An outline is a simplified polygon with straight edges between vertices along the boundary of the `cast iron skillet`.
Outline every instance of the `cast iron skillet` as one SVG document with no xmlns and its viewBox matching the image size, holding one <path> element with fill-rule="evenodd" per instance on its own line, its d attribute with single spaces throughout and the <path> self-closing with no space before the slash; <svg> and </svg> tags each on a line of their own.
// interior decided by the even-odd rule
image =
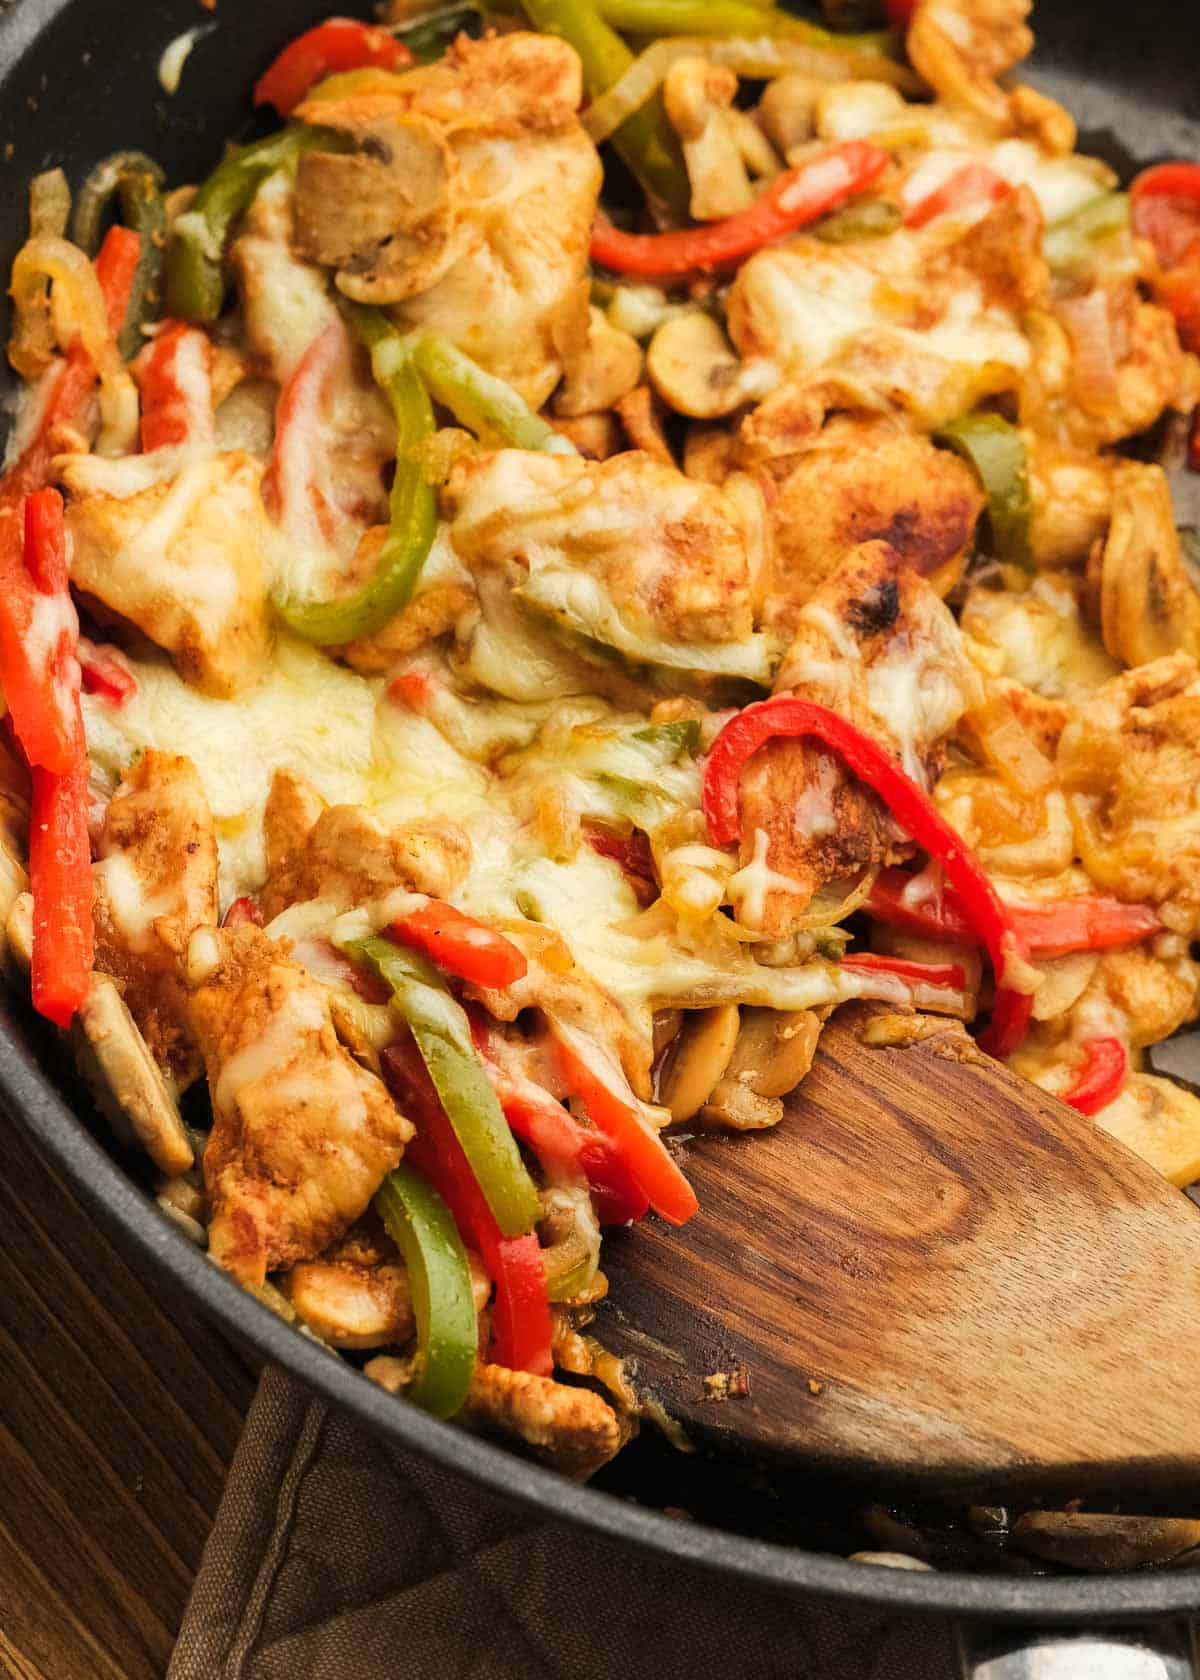
<svg viewBox="0 0 1200 1680">
<path fill-rule="evenodd" d="M 163 1270 L 227 1330 L 373 1431 L 501 1493 L 615 1539 L 778 1589 L 801 1590 L 895 1607 L 1057 1625 L 1183 1614 L 1200 1609 L 1200 1578 L 1193 1574 L 1149 1573 L 1097 1578 L 1017 1578 L 873 1569 L 796 1546 L 783 1546 L 666 1516 L 561 1478 L 398 1402 L 283 1324 L 226 1278 L 162 1217 L 94 1133 L 55 1036 L 0 988 L 0 1098 L 18 1116 L 93 1212 L 142 1263 Z M 192 0 L 0 0 L 0 270 L 5 274 L 26 229 L 26 183 L 39 170 L 61 163 L 76 184 L 93 161 L 118 148 L 138 146 L 161 158 L 173 182 L 202 178 L 212 167 L 225 137 L 245 134 L 252 119 L 245 91 L 283 41 L 335 9 L 368 12 L 361 0 L 222 0 L 211 15 Z M 1035 79 L 1078 115 L 1082 148 L 1105 154 L 1122 172 L 1168 155 L 1200 157 L 1200 90 L 1178 0 L 1038 0 Z M 208 22 L 217 27 L 195 47 L 175 97 L 165 96 L 154 74 L 161 49 L 181 31 Z M 1077 1672 L 1100 1676 L 1103 1656 Z"/>
</svg>

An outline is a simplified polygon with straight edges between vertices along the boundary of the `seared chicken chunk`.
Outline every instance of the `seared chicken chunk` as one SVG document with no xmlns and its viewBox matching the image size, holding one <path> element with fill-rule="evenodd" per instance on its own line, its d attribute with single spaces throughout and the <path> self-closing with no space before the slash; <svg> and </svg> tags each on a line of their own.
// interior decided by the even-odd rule
<svg viewBox="0 0 1200 1680">
<path fill-rule="evenodd" d="M 799 609 L 843 561 L 848 550 L 875 539 L 886 541 L 898 557 L 944 595 L 957 582 L 984 500 L 976 478 L 964 461 L 890 421 L 839 417 L 830 421 L 789 469 L 769 507 L 775 547 L 775 565 L 768 591 L 770 621 L 794 629 Z"/>
<path fill-rule="evenodd" d="M 180 974 L 180 964 L 194 930 L 217 923 L 217 846 L 212 816 L 198 773 L 189 759 L 153 750 L 143 753 L 118 786 L 106 810 L 97 848 L 99 859 L 94 871 L 95 966 L 121 983 L 126 1004 L 159 1064 L 182 1086 L 193 1082 L 202 1069 L 188 1021 L 186 992 Z"/>
<path fill-rule="evenodd" d="M 453 471 L 444 496 L 452 543 L 469 567 L 496 567 L 535 579 L 552 572 L 573 581 L 567 590 L 603 594 L 611 612 L 640 637 L 684 643 L 741 642 L 752 630 L 750 581 L 746 537 L 736 506 L 718 489 L 686 477 L 636 451 L 601 461 L 507 449 L 462 460 Z"/>
<path fill-rule="evenodd" d="M 536 408 L 549 396 L 564 370 L 558 344 L 562 333 L 587 334 L 586 250 L 601 177 L 599 158 L 576 117 L 582 94 L 579 58 L 563 41 L 518 31 L 475 42 L 461 36 L 441 60 L 398 77 L 394 91 L 362 93 L 301 107 L 298 114 L 346 136 L 357 148 L 350 153 L 310 152 L 300 161 L 294 198 L 299 253 L 335 269 L 338 289 L 359 301 L 392 304 L 402 324 L 441 333 L 513 386 Z"/>
<path fill-rule="evenodd" d="M 319 899 L 346 908 L 376 899 L 400 889 L 443 896 L 456 886 L 469 867 L 471 852 L 468 838 L 454 824 L 416 821 L 389 829 L 363 807 L 337 804 L 322 811 L 301 844 L 285 853 L 261 892 L 261 907 L 268 922 L 292 904 Z"/>
<path fill-rule="evenodd" d="M 265 554 L 266 522 L 260 492 L 261 467 L 248 453 L 237 451 L 185 465 L 176 479 L 123 494 L 122 463 L 72 456 L 60 468 L 70 499 L 65 518 L 72 542 L 71 582 L 111 613 L 129 622 L 169 654 L 183 679 L 208 694 L 225 699 L 253 683 L 263 668 L 270 645 L 270 623 Z"/>
<path fill-rule="evenodd" d="M 308 348 L 337 317 L 337 308 L 329 294 L 326 274 L 317 264 L 301 262 L 292 248 L 295 234 L 290 173 L 282 169 L 261 187 L 246 214 L 240 234 L 231 246 L 230 260 L 238 282 L 248 348 L 264 373 L 282 385 L 291 377 Z"/>
<path fill-rule="evenodd" d="M 412 1131 L 378 1079 L 357 1065 L 337 1040 L 324 988 L 257 928 L 245 927 L 207 935 L 213 947 L 191 952 L 198 983 L 189 1000 L 190 1019 L 206 1063 L 215 1118 L 203 1165 L 212 1212 L 208 1241 L 213 1258 L 245 1283 L 262 1283 L 266 1272 L 321 1253 L 362 1214 L 385 1174 L 399 1162 Z"/>
<path fill-rule="evenodd" d="M 913 66 L 947 106 L 964 110 L 995 131 L 1005 131 L 1015 126 L 1008 95 L 998 86 L 996 78 L 1030 53 L 1034 37 L 1026 22 L 1032 0 L 919 0 L 907 34 L 906 48 Z"/>
<path fill-rule="evenodd" d="M 1097 886 L 1130 901 L 1154 903 L 1170 928 L 1193 937 L 1200 933 L 1200 673 L 1192 656 L 1180 652 L 1141 666 L 1107 682 L 1081 704 L 1062 735 L 1058 757 L 1059 774 L 1067 795 L 1080 859 Z"/>
<path fill-rule="evenodd" d="M 885 543 L 863 545 L 819 588 L 798 615 L 796 637 L 778 673 L 776 691 L 813 699 L 841 713 L 893 751 L 910 777 L 928 786 L 942 763 L 942 745 L 976 691 L 977 677 L 966 659 L 957 626 L 930 586 L 908 569 Z M 766 867 L 761 926 L 777 936 L 786 933 L 823 883 L 902 856 L 907 846 L 874 794 L 846 775 L 837 757 L 808 741 L 775 741 L 754 755 L 741 776 L 742 870 Z"/>
</svg>

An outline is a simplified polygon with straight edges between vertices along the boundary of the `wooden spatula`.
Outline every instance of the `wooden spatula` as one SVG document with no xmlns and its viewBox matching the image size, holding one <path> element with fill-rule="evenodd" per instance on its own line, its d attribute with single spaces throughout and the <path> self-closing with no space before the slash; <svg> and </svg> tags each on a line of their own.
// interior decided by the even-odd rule
<svg viewBox="0 0 1200 1680">
<path fill-rule="evenodd" d="M 601 1341 L 635 1360 L 637 1380 L 696 1441 L 816 1474 L 908 1491 L 1074 1494 L 1194 1499 L 1200 1491 L 1200 1425 L 1196 1360 L 1200 1337 L 1200 1210 L 1096 1125 L 985 1057 L 953 1023 L 903 1047 L 873 1047 L 862 1040 L 870 1007 L 850 1006 L 825 1030 L 816 1062 L 776 1130 L 751 1135 L 699 1137 L 686 1148 L 686 1167 L 701 1199 L 699 1215 L 679 1231 L 655 1221 L 607 1236 L 603 1255 L 611 1292 L 596 1324 Z"/>
</svg>

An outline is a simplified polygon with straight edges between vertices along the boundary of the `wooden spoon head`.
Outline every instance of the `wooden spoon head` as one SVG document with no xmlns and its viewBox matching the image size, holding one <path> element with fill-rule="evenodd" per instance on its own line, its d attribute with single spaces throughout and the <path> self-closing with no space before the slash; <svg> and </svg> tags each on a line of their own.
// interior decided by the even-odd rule
<svg viewBox="0 0 1200 1680">
<path fill-rule="evenodd" d="M 697 1442 L 818 1475 L 921 1494 L 1194 1497 L 1200 1493 L 1200 1419 L 1190 1381 L 1200 1317 L 1200 1213 L 1186 1197 L 1090 1121 L 984 1056 L 956 1023 L 916 1022 L 929 1035 L 899 1047 L 873 1047 L 862 1036 L 876 1011 L 852 1005 L 825 1030 L 812 1071 L 770 1133 L 698 1138 L 686 1155 L 701 1211 L 680 1231 L 653 1220 L 605 1239 L 610 1294 L 597 1323 L 601 1341 L 636 1362 L 636 1379 Z"/>
</svg>

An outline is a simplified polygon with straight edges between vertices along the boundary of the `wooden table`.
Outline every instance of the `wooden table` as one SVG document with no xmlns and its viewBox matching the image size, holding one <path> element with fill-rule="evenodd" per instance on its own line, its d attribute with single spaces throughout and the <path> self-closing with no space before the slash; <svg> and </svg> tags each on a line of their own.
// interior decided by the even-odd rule
<svg viewBox="0 0 1200 1680">
<path fill-rule="evenodd" d="M 255 1383 L 255 1375 L 238 1351 L 154 1276 L 138 1274 L 113 1248 L 7 1115 L 0 1112 L 0 1674 L 22 1680 L 161 1680 Z"/>
</svg>

